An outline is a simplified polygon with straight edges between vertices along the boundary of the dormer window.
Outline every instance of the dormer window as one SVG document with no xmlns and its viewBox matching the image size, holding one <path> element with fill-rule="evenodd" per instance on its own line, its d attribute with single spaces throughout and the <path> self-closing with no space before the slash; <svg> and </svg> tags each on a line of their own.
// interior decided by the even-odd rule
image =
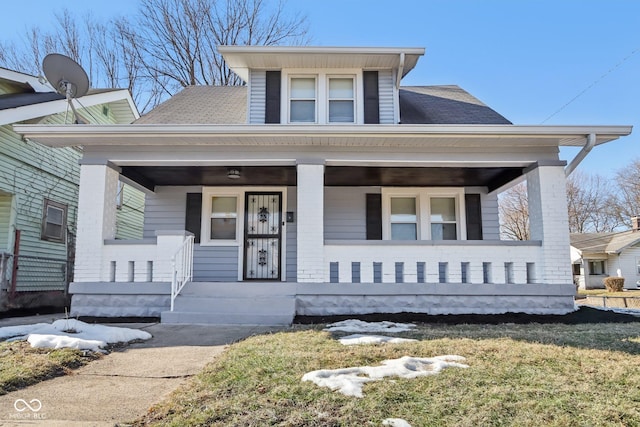
<svg viewBox="0 0 640 427">
<path fill-rule="evenodd" d="M 329 77 L 328 82 L 329 89 L 328 92 L 328 123 L 355 123 L 355 102 L 354 77 Z"/>
<path fill-rule="evenodd" d="M 292 77 L 290 81 L 290 123 L 316 123 L 316 77 Z"/>
<path fill-rule="evenodd" d="M 361 73 L 357 70 L 348 70 L 348 74 L 342 72 L 347 70 L 332 70 L 340 73 L 321 71 L 309 75 L 303 70 L 288 70 L 283 73 L 284 87 L 281 96 L 288 101 L 282 104 L 281 116 L 287 117 L 287 123 L 294 124 L 351 124 L 362 123 L 362 90 Z"/>
</svg>

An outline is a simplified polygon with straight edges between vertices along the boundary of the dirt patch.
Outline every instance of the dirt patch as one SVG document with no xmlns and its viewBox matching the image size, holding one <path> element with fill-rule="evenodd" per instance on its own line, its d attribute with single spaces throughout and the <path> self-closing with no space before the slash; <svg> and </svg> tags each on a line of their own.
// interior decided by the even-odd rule
<svg viewBox="0 0 640 427">
<path fill-rule="evenodd" d="M 294 323 L 300 324 L 313 324 L 330 323 L 350 319 L 357 319 L 370 322 L 388 321 L 397 322 L 425 323 L 454 325 L 459 324 L 493 324 L 512 323 L 521 324 L 534 323 L 547 324 L 551 323 L 568 324 L 615 323 L 625 323 L 640 322 L 640 316 L 636 316 L 600 310 L 588 307 L 581 307 L 578 311 L 563 315 L 534 315 L 521 313 L 489 314 L 443 315 L 431 315 L 420 313 L 382 313 L 358 315 L 312 316 L 295 316 Z"/>
</svg>

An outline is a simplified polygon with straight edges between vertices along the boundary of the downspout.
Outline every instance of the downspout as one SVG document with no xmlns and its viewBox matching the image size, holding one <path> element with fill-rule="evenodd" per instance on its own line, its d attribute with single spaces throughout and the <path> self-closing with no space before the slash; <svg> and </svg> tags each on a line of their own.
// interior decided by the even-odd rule
<svg viewBox="0 0 640 427">
<path fill-rule="evenodd" d="M 565 169 L 565 177 L 568 177 L 578 166 L 596 144 L 596 134 L 591 133 L 587 135 L 587 141 L 583 147 Z"/>
<path fill-rule="evenodd" d="M 403 74 L 405 59 L 405 54 L 403 51 L 400 55 L 398 71 L 398 73 L 396 77 L 396 89 L 398 89 L 399 91 L 400 85 L 400 84 Z"/>
</svg>

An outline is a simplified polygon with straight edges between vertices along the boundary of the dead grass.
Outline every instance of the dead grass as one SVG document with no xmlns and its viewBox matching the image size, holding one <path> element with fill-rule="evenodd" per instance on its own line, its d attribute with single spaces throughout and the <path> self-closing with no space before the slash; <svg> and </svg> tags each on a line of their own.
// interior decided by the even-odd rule
<svg viewBox="0 0 640 427">
<path fill-rule="evenodd" d="M 625 324 L 569 325 L 550 324 L 456 325 L 421 325 L 416 331 L 399 335 L 419 339 L 419 342 L 391 345 L 344 347 L 333 336 L 314 327 L 269 335 L 257 336 L 233 345 L 211 365 L 167 400 L 154 408 L 135 425 L 213 426 L 379 426 L 385 417 L 403 418 L 414 426 L 489 426 L 508 425 L 531 426 L 572 426 L 595 425 L 640 426 L 640 330 L 637 323 Z M 379 364 L 383 360 L 408 355 L 426 357 L 456 353 L 467 358 L 468 370 L 448 369 L 438 375 L 410 380 L 399 379 L 376 382 L 366 385 L 362 399 L 345 396 L 300 380 L 303 374 L 312 370 Z"/>
<path fill-rule="evenodd" d="M 619 292 L 609 292 L 605 289 L 592 289 L 590 290 L 579 290 L 578 293 L 579 295 L 592 296 L 615 296 L 636 297 L 640 297 L 640 290 L 626 290 Z"/>
<path fill-rule="evenodd" d="M 16 341 L 14 342 L 0 342 L 0 395 L 16 390 L 56 376 L 64 375 L 70 370 L 84 365 L 100 356 L 90 353 L 85 356 L 81 351 L 70 349 L 33 349 L 26 341 Z"/>
</svg>

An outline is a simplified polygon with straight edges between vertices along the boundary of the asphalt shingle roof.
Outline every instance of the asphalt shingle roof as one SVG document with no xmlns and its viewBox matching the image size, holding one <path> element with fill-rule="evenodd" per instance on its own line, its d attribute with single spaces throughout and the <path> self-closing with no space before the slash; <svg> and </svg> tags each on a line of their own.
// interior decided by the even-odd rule
<svg viewBox="0 0 640 427">
<path fill-rule="evenodd" d="M 400 120 L 401 124 L 512 124 L 510 121 L 458 86 L 454 85 L 447 85 L 443 86 L 417 86 L 401 87 L 399 92 Z"/>
<path fill-rule="evenodd" d="M 137 120 L 134 124 L 246 124 L 247 97 L 247 86 L 189 86 L 184 89 Z"/>
<path fill-rule="evenodd" d="M 189 86 L 139 119 L 134 123 L 141 124 L 246 124 L 247 94 L 247 86 Z M 402 124 L 512 124 L 508 120 L 462 89 L 457 86 L 415 86 L 401 88 L 399 96 Z"/>
<path fill-rule="evenodd" d="M 630 246 L 640 243 L 640 232 L 636 231 L 624 231 L 626 232 L 596 233 L 571 233 L 570 238 L 571 245 L 582 252 L 595 253 L 617 253 Z"/>
</svg>

